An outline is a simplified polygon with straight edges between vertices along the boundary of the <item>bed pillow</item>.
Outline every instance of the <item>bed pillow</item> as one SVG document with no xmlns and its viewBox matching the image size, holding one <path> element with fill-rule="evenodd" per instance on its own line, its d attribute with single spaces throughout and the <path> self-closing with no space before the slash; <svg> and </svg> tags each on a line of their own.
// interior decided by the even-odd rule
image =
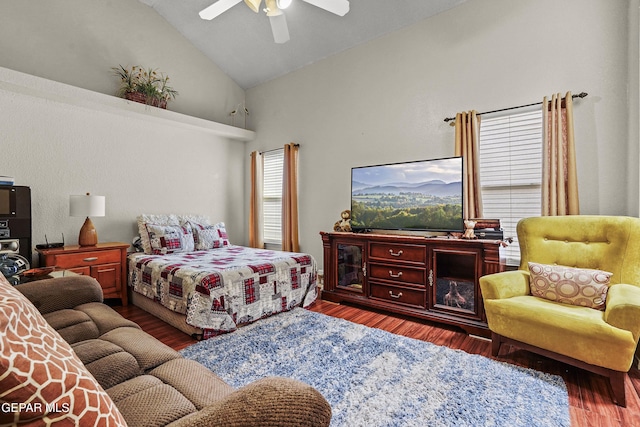
<svg viewBox="0 0 640 427">
<path fill-rule="evenodd" d="M 221 222 L 214 225 L 208 225 L 194 222 L 190 222 L 194 232 L 195 250 L 206 250 L 225 247 L 230 244 L 226 231 L 225 224 Z"/>
<path fill-rule="evenodd" d="M 140 237 L 141 243 L 144 253 L 149 254 L 153 254 L 151 247 L 149 234 L 146 226 L 147 224 L 164 225 L 182 225 L 190 221 L 208 225 L 210 221 L 208 216 L 192 214 L 177 215 L 173 214 L 142 214 L 137 217 L 138 230 Z"/>
<path fill-rule="evenodd" d="M 158 215 L 142 214 L 137 217 L 138 232 L 140 236 L 142 248 L 146 254 L 152 254 L 149 232 L 147 228 L 147 224 L 164 225 L 180 225 L 180 219 L 175 215 Z"/>
<path fill-rule="evenodd" d="M 530 273 L 530 287 L 532 295 L 562 303 L 593 308 L 604 311 L 609 286 L 612 273 L 599 270 L 575 268 L 565 266 L 540 264 L 529 261 L 528 265 Z"/>
<path fill-rule="evenodd" d="M 0 336 L 0 387 L 0 399 L 3 403 L 3 409 L 0 413 L 0 425 L 14 425 L 20 422 L 30 421 L 29 425 L 95 425 L 126 426 L 126 422 L 110 397 L 98 383 L 78 358 L 67 342 L 52 328 L 29 300 L 5 280 L 0 273 L 0 328 L 3 332 Z"/>
<path fill-rule="evenodd" d="M 155 255 L 162 255 L 181 252 L 190 252 L 194 250 L 195 246 L 194 236 L 190 224 L 180 225 L 169 225 L 145 224 L 149 238 L 151 253 Z"/>
</svg>

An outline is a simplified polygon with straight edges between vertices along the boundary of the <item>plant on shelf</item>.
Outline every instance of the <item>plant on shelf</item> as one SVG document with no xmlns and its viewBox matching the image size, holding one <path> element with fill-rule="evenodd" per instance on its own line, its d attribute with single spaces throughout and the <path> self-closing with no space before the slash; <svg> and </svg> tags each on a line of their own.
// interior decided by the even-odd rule
<svg viewBox="0 0 640 427">
<path fill-rule="evenodd" d="M 120 78 L 121 82 L 120 87 L 117 93 L 118 96 L 129 100 L 166 109 L 167 103 L 170 99 L 174 99 L 178 95 L 177 91 L 168 85 L 169 76 L 166 76 L 154 69 L 145 69 L 139 66 L 133 66 L 130 68 L 126 68 L 121 65 L 118 67 L 113 67 L 114 74 Z"/>
</svg>

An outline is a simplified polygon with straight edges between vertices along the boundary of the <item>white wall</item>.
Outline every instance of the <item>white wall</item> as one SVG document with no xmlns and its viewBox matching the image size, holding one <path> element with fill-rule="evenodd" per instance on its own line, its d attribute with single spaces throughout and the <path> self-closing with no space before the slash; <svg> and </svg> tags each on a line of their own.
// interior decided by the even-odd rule
<svg viewBox="0 0 640 427">
<path fill-rule="evenodd" d="M 15 79 L 16 73 L 0 67 L 0 128 L 2 132 L 0 167 L 2 174 L 16 177 L 16 184 L 31 186 L 33 244 L 44 242 L 45 233 L 51 241 L 59 241 L 63 232 L 66 244 L 76 244 L 83 218 L 69 217 L 69 195 L 89 193 L 106 196 L 106 217 L 92 218 L 101 241 L 130 241 L 137 232 L 135 217 L 142 213 L 192 213 L 208 215 L 214 220 L 226 222 L 232 240 L 244 241 L 244 223 L 237 213 L 244 211 L 243 190 L 243 171 L 244 143 L 219 136 L 209 130 L 161 118 L 147 117 L 149 107 L 114 98 L 115 105 L 86 102 L 86 97 L 95 98 L 98 94 L 26 75 L 17 75 L 20 85 L 6 82 Z M 52 84 L 56 90 L 52 96 L 47 90 Z M 118 109 L 126 107 L 135 110 L 123 112 Z"/>
<path fill-rule="evenodd" d="M 628 126 L 629 132 L 628 136 L 629 146 L 629 182 L 635 182 L 640 169 L 635 167 L 638 163 L 638 153 L 640 150 L 640 45 L 640 0 L 629 0 L 629 25 L 628 29 L 629 33 L 629 55 L 628 96 L 629 100 L 628 109 Z M 629 186 L 629 207 L 630 213 L 637 216 L 640 209 L 640 189 L 633 186 Z M 635 205 L 636 211 L 631 210 Z"/>
<path fill-rule="evenodd" d="M 180 92 L 177 100 L 169 102 L 169 109 L 193 116 L 223 123 L 230 123 L 229 113 L 244 99 L 244 91 L 151 8 L 137 0 L 1 0 L 0 5 L 0 66 L 106 94 L 116 94 L 119 81 L 113 74 L 111 67 L 136 65 L 157 69 L 170 77 L 171 86 Z"/>
<path fill-rule="evenodd" d="M 96 106 L 86 108 L 74 99 L 114 93 L 118 82 L 111 74 L 110 66 L 139 64 L 157 68 L 169 74 L 180 94 L 177 101 L 169 103 L 169 109 L 204 119 L 229 123 L 228 111 L 244 99 L 244 91 L 192 46 L 152 9 L 135 0 L 58 0 L 54 1 L 8 0 L 0 2 L 0 68 L 0 108 L 0 175 L 15 176 L 17 185 L 31 186 L 32 193 L 34 245 L 43 242 L 45 233 L 52 240 L 58 240 L 63 232 L 68 244 L 75 244 L 83 219 L 68 217 L 68 195 L 89 193 L 107 196 L 106 217 L 93 219 L 101 241 L 130 241 L 137 232 L 134 219 L 141 213 L 194 213 L 208 215 L 215 221 L 226 221 L 232 241 L 241 243 L 245 240 L 244 201 L 244 143 L 217 136 L 206 129 L 147 119 L 143 115 L 115 113 L 111 108 Z M 1 75 L 15 76 L 8 69 L 24 72 L 27 85 L 16 90 Z M 40 96 L 39 85 L 56 87 L 57 96 Z M 29 79 L 27 75 L 39 76 L 50 80 Z M 113 102 L 126 104 L 125 100 L 109 97 Z M 79 88 L 90 89 L 84 96 Z M 136 104 L 139 109 L 152 108 Z M 57 81 L 75 86 L 59 85 Z M 33 94 L 28 84 L 34 84 Z"/>
<path fill-rule="evenodd" d="M 541 101 L 544 96 L 559 92 L 589 92 L 589 97 L 574 102 L 575 129 L 582 214 L 637 214 L 638 202 L 628 203 L 628 195 L 638 195 L 638 172 L 637 141 L 629 141 L 627 85 L 628 81 L 628 1 L 590 0 L 520 0 L 470 0 L 460 6 L 407 28 L 354 48 L 247 91 L 247 100 L 257 135 L 256 140 L 246 146 L 247 151 L 275 148 L 292 141 L 300 144 L 300 210 L 301 248 L 322 260 L 322 247 L 318 231 L 329 231 L 343 209 L 350 206 L 350 168 L 354 166 L 449 156 L 453 155 L 454 130 L 442 120 L 464 110 L 484 111 Z"/>
</svg>

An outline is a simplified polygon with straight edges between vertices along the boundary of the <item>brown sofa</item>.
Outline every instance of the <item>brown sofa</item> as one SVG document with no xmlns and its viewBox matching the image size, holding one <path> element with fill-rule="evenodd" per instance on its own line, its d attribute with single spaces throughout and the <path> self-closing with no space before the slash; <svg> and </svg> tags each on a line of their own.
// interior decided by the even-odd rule
<svg viewBox="0 0 640 427">
<path fill-rule="evenodd" d="M 98 282 L 88 276 L 42 280 L 17 286 L 12 291 L 5 282 L 0 284 L 0 327 L 12 332 L 2 335 L 3 367 L 12 370 L 13 363 L 6 360 L 8 347 L 14 346 L 9 356 L 17 361 L 37 358 L 38 352 L 32 349 L 15 348 L 15 340 L 7 341 L 17 334 L 25 334 L 25 342 L 43 336 L 44 347 L 48 346 L 48 327 L 52 327 L 71 347 L 84 366 L 88 370 L 108 396 L 101 396 L 103 406 L 119 412 L 129 426 L 241 426 L 328 426 L 331 418 L 331 408 L 322 395 L 312 387 L 294 380 L 282 378 L 266 378 L 235 390 L 212 372 L 198 363 L 184 358 L 178 353 L 141 330 L 138 325 L 124 318 L 102 302 L 102 292 Z M 27 408 L 25 413 L 13 416 L 21 421 L 31 417 L 41 422 L 44 418 L 59 415 L 75 416 L 74 407 L 84 405 L 93 406 L 91 399 L 76 404 L 78 397 L 62 401 L 56 396 L 65 394 L 65 380 L 61 389 L 46 403 L 58 402 L 57 410 L 47 415 L 29 414 L 29 410 L 40 409 L 45 412 L 46 406 Z M 28 398 L 11 390 L 11 383 L 0 381 L 0 401 L 18 403 Z M 47 323 L 23 326 L 25 322 L 32 322 L 37 313 L 28 315 L 28 320 L 14 320 L 24 313 L 31 313 L 28 301 L 21 301 L 15 289 L 19 290 L 43 316 Z M 5 406 L 0 414 L 0 424 L 7 422 L 8 410 L 19 410 L 19 406 Z M 56 367 L 46 366 L 47 375 L 54 375 Z M 35 377 L 38 370 L 29 368 Z M 113 426 L 119 422 L 106 422 Z M 15 309 L 11 309 L 11 304 L 17 304 Z M 64 348 L 64 343 L 55 345 Z"/>
</svg>

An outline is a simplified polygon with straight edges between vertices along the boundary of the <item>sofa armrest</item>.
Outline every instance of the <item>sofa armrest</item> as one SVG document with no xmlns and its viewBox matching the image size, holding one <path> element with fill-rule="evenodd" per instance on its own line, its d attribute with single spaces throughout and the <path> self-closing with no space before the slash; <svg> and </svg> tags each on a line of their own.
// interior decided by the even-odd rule
<svg viewBox="0 0 640 427">
<path fill-rule="evenodd" d="M 482 292 L 483 299 L 501 299 L 530 294 L 529 281 L 529 272 L 522 270 L 515 270 L 482 276 L 479 280 Z"/>
<path fill-rule="evenodd" d="M 87 276 L 70 276 L 57 278 L 39 280 L 19 285 L 15 288 L 27 297 L 42 314 L 45 314 L 63 309 L 70 309 L 79 305 L 91 302 L 103 302 L 103 298 L 102 289 L 99 284 L 94 278 Z"/>
<path fill-rule="evenodd" d="M 640 335 L 640 323 L 638 319 L 640 319 L 640 287 L 628 284 L 615 284 L 609 287 L 606 303 L 604 318 L 605 322 L 620 329 L 626 330 L 631 332 L 636 343 Z"/>
<path fill-rule="evenodd" d="M 171 427 L 216 426 L 232 427 L 237 426 L 265 427 L 269 426 L 294 427 L 329 426 L 331 418 L 331 407 L 324 397 L 314 388 L 297 380 L 275 377 L 269 377 L 254 382 L 233 392 L 224 398 L 202 409 L 171 424 Z"/>
</svg>

